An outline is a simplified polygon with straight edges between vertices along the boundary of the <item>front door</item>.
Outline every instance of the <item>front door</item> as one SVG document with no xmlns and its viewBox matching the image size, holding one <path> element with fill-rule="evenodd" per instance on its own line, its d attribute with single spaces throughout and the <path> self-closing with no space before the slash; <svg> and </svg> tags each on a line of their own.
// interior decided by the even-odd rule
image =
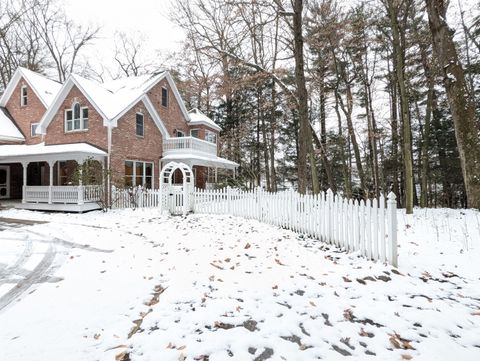
<svg viewBox="0 0 480 361">
<path fill-rule="evenodd" d="M 0 199 L 5 199 L 10 197 L 10 166 L 6 166 L 0 165 Z"/>
</svg>

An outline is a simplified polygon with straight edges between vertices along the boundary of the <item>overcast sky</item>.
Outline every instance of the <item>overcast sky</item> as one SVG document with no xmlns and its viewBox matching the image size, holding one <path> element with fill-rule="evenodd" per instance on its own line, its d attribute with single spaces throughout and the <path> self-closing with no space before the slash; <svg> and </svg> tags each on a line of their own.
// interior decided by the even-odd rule
<svg viewBox="0 0 480 361">
<path fill-rule="evenodd" d="M 164 53 L 179 50 L 184 36 L 182 30 L 176 26 L 167 18 L 171 5 L 169 0 L 64 0 L 65 10 L 69 18 L 82 25 L 97 24 L 102 27 L 101 36 L 94 48 L 89 49 L 89 59 L 94 52 L 96 57 L 106 65 L 111 62 L 114 49 L 114 31 L 121 31 L 130 34 L 140 33 L 145 37 L 146 50 L 152 57 L 157 49 Z"/>
</svg>

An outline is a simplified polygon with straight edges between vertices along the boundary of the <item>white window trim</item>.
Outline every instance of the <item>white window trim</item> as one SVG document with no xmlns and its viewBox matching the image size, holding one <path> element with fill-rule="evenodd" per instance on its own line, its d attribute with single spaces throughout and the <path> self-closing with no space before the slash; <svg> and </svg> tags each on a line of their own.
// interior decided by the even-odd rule
<svg viewBox="0 0 480 361">
<path fill-rule="evenodd" d="M 20 105 L 23 107 L 28 105 L 28 89 L 27 85 L 22 85 L 20 91 Z M 24 90 L 27 90 L 26 95 L 23 94 Z M 25 104 L 25 100 L 26 98 L 27 102 Z"/>
<path fill-rule="evenodd" d="M 80 107 L 80 129 L 74 129 L 74 106 L 79 103 L 74 103 L 71 108 L 67 109 L 65 109 L 64 114 L 64 127 L 65 133 L 83 132 L 88 130 L 88 126 L 86 129 L 84 126 L 83 110 L 88 108 L 88 106 Z M 72 111 L 72 121 L 71 119 L 72 125 L 72 130 L 68 130 L 67 123 L 67 119 L 66 115 L 68 111 Z M 87 122 L 90 118 L 86 118 Z"/>
<path fill-rule="evenodd" d="M 161 104 L 164 108 L 168 108 L 169 104 L 169 89 L 166 87 L 162 87 L 161 98 Z M 166 105 L 163 105 L 163 90 L 166 90 Z"/>
<path fill-rule="evenodd" d="M 33 126 L 37 126 L 36 130 L 37 128 L 38 130 L 38 125 L 41 123 L 37 122 L 35 123 L 31 123 L 30 126 L 31 133 L 31 137 L 37 137 L 41 135 L 37 133 L 35 134 L 33 134 Z"/>
<path fill-rule="evenodd" d="M 217 144 L 217 139 L 218 137 L 216 133 L 206 129 L 205 132 L 204 140 L 210 142 L 208 143 Z M 208 138 L 210 134 L 214 136 L 215 138 L 215 142 L 211 142 Z"/>
<path fill-rule="evenodd" d="M 135 133 L 137 137 L 144 138 L 145 134 L 145 117 L 143 113 L 141 112 L 136 112 L 135 121 Z M 140 136 L 137 132 L 137 115 L 141 115 L 142 117 L 142 121 L 143 125 L 142 126 L 143 134 L 141 135 Z"/>
<path fill-rule="evenodd" d="M 149 161 L 136 160 L 130 159 L 126 159 L 124 162 L 124 167 L 126 162 L 133 162 L 133 167 L 132 182 L 134 178 L 136 181 L 136 168 L 135 164 L 136 162 L 141 163 L 143 163 L 143 170 L 142 183 L 142 187 L 146 182 L 146 170 L 145 165 L 148 164 L 152 164 L 152 176 L 151 174 L 152 182 L 152 189 L 154 188 L 155 174 L 155 162 Z"/>
<path fill-rule="evenodd" d="M 192 131 L 196 131 L 200 132 L 200 128 L 192 128 L 194 129 L 190 129 L 190 136 L 193 137 L 192 132 Z M 197 139 L 201 139 L 199 138 L 201 137 L 197 138 Z"/>
</svg>

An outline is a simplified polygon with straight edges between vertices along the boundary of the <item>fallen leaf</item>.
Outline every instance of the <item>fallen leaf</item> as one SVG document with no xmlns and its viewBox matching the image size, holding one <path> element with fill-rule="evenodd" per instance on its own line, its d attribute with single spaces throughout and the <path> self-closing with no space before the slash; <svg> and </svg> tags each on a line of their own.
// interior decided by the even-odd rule
<svg viewBox="0 0 480 361">
<path fill-rule="evenodd" d="M 129 353 L 126 351 L 122 351 L 122 352 L 116 355 L 115 358 L 116 361 L 125 361 L 129 359 Z"/>
<path fill-rule="evenodd" d="M 412 356 L 408 354 L 402 354 L 401 356 L 403 360 L 411 360 L 412 358 Z"/>
<path fill-rule="evenodd" d="M 247 243 L 244 248 L 247 249 L 251 247 L 250 243 Z"/>
</svg>

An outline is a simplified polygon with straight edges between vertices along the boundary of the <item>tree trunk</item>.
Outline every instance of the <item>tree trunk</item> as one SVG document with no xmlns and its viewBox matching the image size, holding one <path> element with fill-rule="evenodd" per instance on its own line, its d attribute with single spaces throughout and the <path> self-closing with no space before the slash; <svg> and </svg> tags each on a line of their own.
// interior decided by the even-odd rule
<svg viewBox="0 0 480 361">
<path fill-rule="evenodd" d="M 398 21 L 398 8 L 394 5 L 392 0 L 387 0 L 387 9 L 391 24 L 392 35 L 393 55 L 395 64 L 396 76 L 400 94 L 401 117 L 403 126 L 403 158 L 405 170 L 404 178 L 405 182 L 405 206 L 407 215 L 413 213 L 413 193 L 414 191 L 412 155 L 411 126 L 410 120 L 408 96 L 406 86 L 404 71 L 405 66 L 404 61 L 404 53 L 401 39 L 400 28 Z"/>
<path fill-rule="evenodd" d="M 307 189 L 307 157 L 310 161 L 312 178 L 313 192 L 318 193 L 319 189 L 316 165 L 313 153 L 312 136 L 308 114 L 308 97 L 305 78 L 303 44 L 303 36 L 302 32 L 303 26 L 302 14 L 303 10 L 303 0 L 295 0 L 293 8 L 293 23 L 295 70 L 295 78 L 297 89 L 297 95 L 299 119 L 299 129 L 298 136 L 299 148 L 297 166 L 298 170 L 298 189 L 300 193 L 305 194 Z"/>
<path fill-rule="evenodd" d="M 480 209 L 480 139 L 475 112 L 475 105 L 468 93 L 463 69 L 459 59 L 451 33 L 446 22 L 446 14 L 448 3 L 442 0 L 426 0 L 426 5 L 436 58 L 444 73 L 443 80 L 455 127 L 455 133 L 466 190 L 468 206 L 474 208 Z"/>
</svg>

